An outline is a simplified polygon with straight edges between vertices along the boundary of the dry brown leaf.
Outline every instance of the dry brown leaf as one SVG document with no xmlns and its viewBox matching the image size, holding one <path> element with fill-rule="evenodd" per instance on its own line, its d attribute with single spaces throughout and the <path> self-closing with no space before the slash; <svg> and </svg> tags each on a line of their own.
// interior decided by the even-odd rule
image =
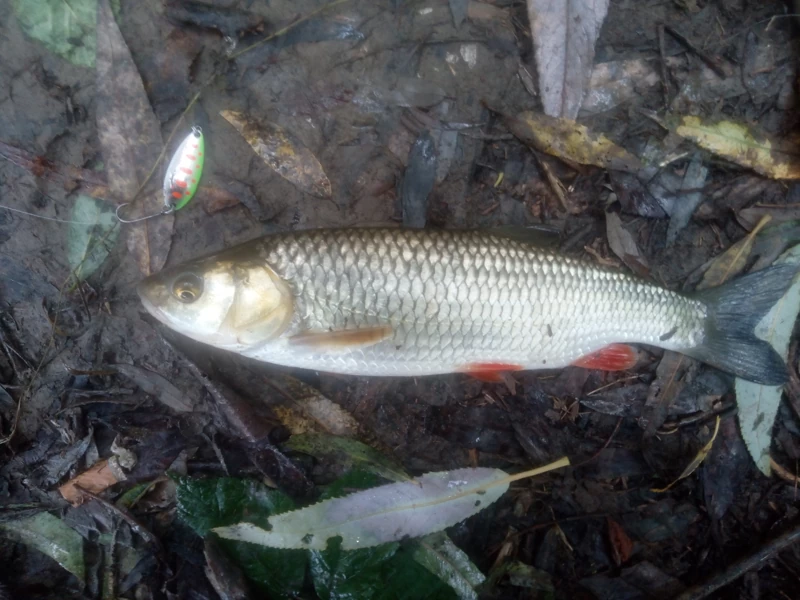
<svg viewBox="0 0 800 600">
<path fill-rule="evenodd" d="M 98 7 L 96 66 L 96 96 L 98 136 L 107 172 L 108 183 L 116 203 L 131 202 L 160 154 L 162 142 L 160 125 L 153 112 L 140 75 L 112 13 L 108 0 L 100 0 Z M 127 245 L 142 273 L 148 275 L 164 267 L 171 245 L 175 215 L 166 215 L 157 218 L 128 225 Z M 164 205 L 160 194 L 144 194 L 125 214 L 129 219 L 160 212 Z"/>
<path fill-rule="evenodd" d="M 286 400 L 284 405 L 271 407 L 278 417 L 291 433 L 296 435 L 309 432 L 321 432 L 339 436 L 357 437 L 359 432 L 359 425 L 353 416 L 339 405 L 324 396 L 314 388 L 294 378 L 287 376 L 272 379 L 269 383 L 278 389 Z"/>
<path fill-rule="evenodd" d="M 595 44 L 608 9 L 609 0 L 527 0 L 528 12 L 535 51 L 539 83 L 539 90 L 545 113 L 551 116 L 573 119 L 577 117 L 592 70 L 595 52 Z"/>
<path fill-rule="evenodd" d="M 697 367 L 697 363 L 692 359 L 680 353 L 666 350 L 656 372 L 656 378 L 650 386 L 642 415 L 639 419 L 640 426 L 644 428 L 644 437 L 648 438 L 654 436 L 666 419 L 669 407 L 686 384 L 686 378 L 690 369 Z"/>
<path fill-rule="evenodd" d="M 331 184 L 320 163 L 313 153 L 289 132 L 277 125 L 268 121 L 258 122 L 239 112 L 225 110 L 220 113 L 245 139 L 266 164 L 302 191 L 318 197 L 330 198 L 332 194 Z"/>
<path fill-rule="evenodd" d="M 179 413 L 191 412 L 194 408 L 185 395 L 169 381 L 158 373 L 132 365 L 122 364 L 111 365 L 116 371 L 132 380 L 142 391 L 157 398 L 160 402 Z"/>
<path fill-rule="evenodd" d="M 771 217 L 773 223 L 781 223 L 800 220 L 800 205 L 796 204 L 786 205 L 757 205 L 743 209 L 737 213 L 736 218 L 740 225 L 747 230 L 750 231 L 757 226 L 763 216 L 768 215 Z"/>
<path fill-rule="evenodd" d="M 609 517 L 607 519 L 609 536 L 614 560 L 618 567 L 629 560 L 633 549 L 633 543 L 620 524 Z"/>
<path fill-rule="evenodd" d="M 64 498 L 74 505 L 78 505 L 82 503 L 84 496 L 78 487 L 93 493 L 97 494 L 114 485 L 119 481 L 108 464 L 108 460 L 104 459 L 99 461 L 87 470 L 83 472 L 59 487 L 59 491 Z"/>
<path fill-rule="evenodd" d="M 716 122 L 707 122 L 695 116 L 684 116 L 670 120 L 671 129 L 680 136 L 691 140 L 701 147 L 717 155 L 769 177 L 777 179 L 800 179 L 800 150 L 794 140 L 777 140 L 753 127 L 725 120 Z"/>
<path fill-rule="evenodd" d="M 760 230 L 771 220 L 771 216 L 766 214 L 745 238 L 734 244 L 722 254 L 716 257 L 705 273 L 702 280 L 697 286 L 698 290 L 720 285 L 730 278 L 739 274 L 745 267 L 752 250 L 755 239 Z"/>
<path fill-rule="evenodd" d="M 515 117 L 503 114 L 505 123 L 511 132 L 521 140 L 538 150 L 565 160 L 581 164 L 593 165 L 608 169 L 637 173 L 643 166 L 640 160 L 601 134 L 594 134 L 588 128 L 569 119 L 558 118 L 535 112 L 524 112 Z"/>
</svg>

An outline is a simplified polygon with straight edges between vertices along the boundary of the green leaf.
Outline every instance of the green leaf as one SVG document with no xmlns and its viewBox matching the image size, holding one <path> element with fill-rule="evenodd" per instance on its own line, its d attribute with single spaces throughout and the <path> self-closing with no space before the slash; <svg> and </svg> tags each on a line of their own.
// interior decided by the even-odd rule
<svg viewBox="0 0 800 600">
<path fill-rule="evenodd" d="M 384 571 L 384 580 L 373 600 L 454 600 L 458 598 L 453 589 L 440 580 L 415 561 L 411 553 L 401 548 L 387 565 Z"/>
<path fill-rule="evenodd" d="M 737 378 L 735 386 L 739 420 L 745 445 L 760 471 L 769 477 L 771 473 L 770 450 L 774 422 L 779 407 L 783 391 L 783 386 L 769 386 L 761 385 Z M 770 344 L 783 359 L 787 361 L 790 338 L 800 310 L 800 281 L 796 277 L 794 282 L 786 293 L 755 328 L 756 335 Z M 800 264 L 800 245 L 793 247 L 783 254 L 774 264 Z"/>
<path fill-rule="evenodd" d="M 268 489 L 264 485 L 252 480 L 231 478 L 198 479 L 187 477 L 176 477 L 177 489 L 177 505 L 179 517 L 200 536 L 204 537 L 211 529 L 244 520 L 265 523 L 268 516 L 291 510 L 294 506 L 292 500 L 281 492 Z"/>
<path fill-rule="evenodd" d="M 332 483 L 325 487 L 320 495 L 320 500 L 324 500 L 343 496 L 349 493 L 354 489 L 366 489 L 380 485 L 383 481 L 380 477 L 368 471 L 358 470 L 353 470 L 346 473 Z"/>
<path fill-rule="evenodd" d="M 28 546 L 33 548 L 54 559 L 57 563 L 77 577 L 82 586 L 85 578 L 85 567 L 83 551 L 83 539 L 79 534 L 50 513 L 42 512 L 32 517 L 0 523 L 0 533 L 5 534 Z"/>
<path fill-rule="evenodd" d="M 480 570 L 472 563 L 467 555 L 453 543 L 445 533 L 439 532 L 414 541 L 409 548 L 415 560 L 433 574 L 453 588 L 459 597 L 464 600 L 479 598 L 475 588 L 484 582 L 486 578 Z"/>
<path fill-rule="evenodd" d="M 244 521 L 264 525 L 268 516 L 290 510 L 294 507 L 292 500 L 279 491 L 270 490 L 258 482 L 231 478 L 197 479 L 186 477 L 177 477 L 177 504 L 179 517 L 200 536 L 206 536 L 211 529 Z M 304 551 L 280 550 L 225 540 L 220 544 L 258 589 L 268 596 L 285 598 L 294 597 L 303 584 L 308 557 Z"/>
<path fill-rule="evenodd" d="M 67 257 L 77 279 L 82 280 L 88 277 L 102 265 L 116 241 L 119 234 L 119 229 L 114 210 L 108 205 L 83 194 L 77 197 L 72 211 L 67 240 Z"/>
<path fill-rule="evenodd" d="M 307 433 L 292 436 L 284 446 L 289 449 L 311 455 L 318 459 L 325 458 L 335 461 L 346 466 L 366 470 L 392 481 L 404 481 L 410 479 L 402 467 L 371 447 L 355 439 L 327 434 L 317 433 Z"/>
<path fill-rule="evenodd" d="M 96 43 L 96 26 L 97 0 L 13 0 L 13 6 L 18 22 L 25 33 L 40 42 L 49 50 L 77 65 L 91 68 L 95 65 Z M 111 0 L 115 13 L 119 13 L 119 0 Z"/>
<path fill-rule="evenodd" d="M 384 574 L 381 568 L 384 563 L 393 557 L 399 547 L 398 543 L 385 544 L 374 547 L 348 551 L 342 550 L 340 537 L 330 541 L 327 549 L 323 551 L 314 551 L 310 553 L 311 574 L 317 594 L 323 600 L 348 600 L 354 598 L 366 600 L 375 596 L 383 581 Z"/>
</svg>

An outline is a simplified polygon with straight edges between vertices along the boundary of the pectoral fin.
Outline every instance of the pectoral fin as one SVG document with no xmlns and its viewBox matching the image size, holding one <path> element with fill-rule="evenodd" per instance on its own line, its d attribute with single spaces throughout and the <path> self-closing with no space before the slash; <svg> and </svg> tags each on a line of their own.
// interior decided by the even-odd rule
<svg viewBox="0 0 800 600">
<path fill-rule="evenodd" d="M 390 326 L 376 326 L 376 327 L 320 332 L 305 332 L 293 336 L 287 341 L 294 346 L 302 346 L 321 351 L 347 351 L 371 346 L 391 337 L 393 330 Z"/>
</svg>

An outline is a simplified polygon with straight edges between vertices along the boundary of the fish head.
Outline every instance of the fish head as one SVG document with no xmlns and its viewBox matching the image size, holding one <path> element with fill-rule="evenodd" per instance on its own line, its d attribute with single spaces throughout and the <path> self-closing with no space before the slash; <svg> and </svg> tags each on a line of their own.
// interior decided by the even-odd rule
<svg viewBox="0 0 800 600">
<path fill-rule="evenodd" d="M 221 348 L 237 351 L 268 342 L 280 336 L 289 327 L 294 311 L 293 296 L 289 285 L 262 261 L 241 261 L 233 257 L 229 259 L 223 255 L 195 261 L 151 275 L 138 284 L 137 291 L 143 304 L 150 314 L 170 328 L 198 341 Z"/>
</svg>

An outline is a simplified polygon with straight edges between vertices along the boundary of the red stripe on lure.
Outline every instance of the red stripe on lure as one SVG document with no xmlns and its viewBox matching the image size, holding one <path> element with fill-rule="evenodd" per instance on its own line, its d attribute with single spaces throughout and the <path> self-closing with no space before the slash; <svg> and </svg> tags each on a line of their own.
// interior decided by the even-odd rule
<svg viewBox="0 0 800 600">
<path fill-rule="evenodd" d="M 174 154 L 168 166 L 165 176 L 163 187 L 165 205 L 172 210 L 178 210 L 184 207 L 194 196 L 198 188 L 204 164 L 204 136 L 200 127 L 194 126 L 191 132 L 180 144 Z"/>
</svg>

